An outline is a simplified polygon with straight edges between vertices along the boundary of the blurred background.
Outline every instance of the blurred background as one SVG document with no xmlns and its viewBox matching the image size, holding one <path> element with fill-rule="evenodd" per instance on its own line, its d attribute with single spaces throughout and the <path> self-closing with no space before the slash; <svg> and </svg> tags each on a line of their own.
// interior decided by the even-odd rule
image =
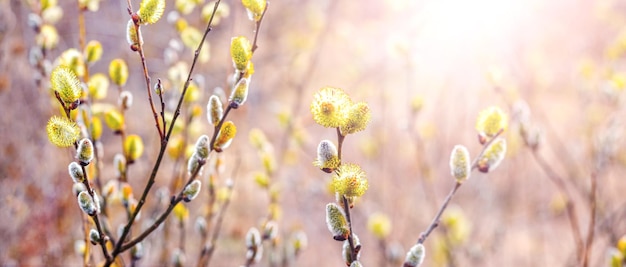
<svg viewBox="0 0 626 267">
<path fill-rule="evenodd" d="M 510 115 L 509 127 L 503 134 L 509 144 L 506 158 L 497 169 L 487 174 L 475 172 L 457 192 L 440 225 L 425 243 L 427 254 L 424 266 L 576 266 L 578 255 L 567 211 L 568 201 L 574 208 L 582 237 L 587 237 L 591 211 L 592 174 L 597 178 L 594 236 L 590 252 L 590 266 L 608 266 L 620 255 L 615 247 L 626 231 L 624 127 L 624 89 L 626 85 L 626 2 L 617 0 L 530 0 L 420 1 L 398 0 L 372 1 L 311 1 L 283 0 L 270 3 L 259 32 L 248 101 L 228 116 L 239 128 L 232 145 L 222 153 L 210 157 L 223 160 L 223 171 L 216 175 L 217 187 L 224 187 L 230 177 L 235 183 L 211 266 L 238 266 L 246 262 L 244 236 L 250 227 L 259 227 L 269 210 L 276 215 L 280 234 L 276 247 L 289 247 L 294 232 L 306 233 L 308 245 L 300 251 L 292 266 L 342 266 L 341 243 L 333 240 L 325 224 L 324 205 L 335 200 L 326 187 L 331 177 L 314 166 L 317 144 L 325 138 L 336 142 L 336 131 L 315 124 L 309 110 L 314 93 L 324 86 L 340 87 L 355 101 L 366 101 L 373 116 L 366 130 L 347 137 L 343 149 L 343 161 L 360 164 L 369 179 L 369 189 L 352 210 L 353 229 L 362 242 L 361 262 L 366 266 L 399 266 L 406 252 L 430 223 L 454 182 L 448 166 L 450 152 L 457 143 L 467 146 L 473 158 L 481 151 L 474 123 L 480 110 L 496 105 Z M 83 240 L 82 211 L 77 207 L 66 165 L 74 159 L 74 151 L 51 145 L 44 128 L 51 115 L 62 115 L 49 89 L 49 70 L 66 49 L 79 48 L 78 3 L 61 0 L 47 15 L 37 1 L 0 0 L 0 226 L 0 266 L 79 266 L 83 264 L 75 246 Z M 139 135 L 146 146 L 143 155 L 130 167 L 128 180 L 138 198 L 157 156 L 160 145 L 149 106 L 140 58 L 126 43 L 127 3 L 123 1 L 102 2 L 96 11 L 84 10 L 86 41 L 99 40 L 104 51 L 101 60 L 89 65 L 89 75 L 103 73 L 107 78 L 110 61 L 119 57 L 127 62 L 130 74 L 124 89 L 134 94 L 134 103 L 126 113 L 126 132 Z M 162 20 L 141 28 L 150 77 L 164 80 L 166 111 L 173 112 L 194 53 L 182 32 L 189 27 L 203 31 L 206 24 L 202 10 L 208 1 L 168 1 Z M 244 36 L 253 41 L 255 26 L 240 1 L 221 1 L 227 9 L 207 37 L 207 53 L 194 69 L 197 95 L 183 106 L 182 119 L 198 106 L 203 114 L 184 127 L 188 143 L 192 145 L 200 134 L 212 135 L 213 129 L 206 120 L 206 104 L 212 93 L 228 96 L 234 70 L 229 51 L 231 37 Z M 186 204 L 189 214 L 181 220 L 175 218 L 144 241 L 145 253 L 138 266 L 171 265 L 173 251 L 180 248 L 178 241 L 164 242 L 166 231 L 172 240 L 184 235 L 185 266 L 196 264 L 202 245 L 194 225 L 198 216 L 205 216 L 208 194 L 205 186 L 198 199 Z M 185 161 L 167 154 L 137 226 L 144 227 L 167 206 L 167 200 L 159 204 L 157 194 L 170 186 Z M 103 132 L 102 184 L 114 179 L 113 156 L 121 151 L 121 139 L 105 126 Z M 32 14 L 38 14 L 41 24 L 54 26 L 59 42 L 44 50 Z M 392 223 L 381 241 L 367 225 L 373 214 L 382 214 Z M 272 158 L 271 190 L 263 190 L 254 179 L 263 169 L 265 156 Z M 271 149 L 260 153 L 247 137 L 254 128 L 263 132 Z M 118 91 L 112 82 L 106 95 L 94 103 L 117 105 Z M 120 205 L 110 207 L 112 229 L 126 221 Z M 540 141 L 533 151 L 521 131 L 532 129 Z M 92 246 L 94 264 L 103 259 L 100 249 Z M 555 184 L 550 175 L 564 181 L 567 192 Z M 200 178 L 205 183 L 212 172 L 208 165 Z M 277 192 L 276 203 L 271 204 L 267 191 Z M 257 266 L 270 266 L 267 255 Z M 131 1 L 136 10 L 140 1 Z"/>
</svg>

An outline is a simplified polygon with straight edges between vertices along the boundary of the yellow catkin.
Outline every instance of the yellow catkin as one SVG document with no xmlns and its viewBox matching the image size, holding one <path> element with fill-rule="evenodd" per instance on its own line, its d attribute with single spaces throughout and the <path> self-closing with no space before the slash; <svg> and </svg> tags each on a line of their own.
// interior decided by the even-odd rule
<svg viewBox="0 0 626 267">
<path fill-rule="evenodd" d="M 221 2 L 218 7 L 213 18 L 212 23 L 213 26 L 219 25 L 222 19 L 228 17 L 230 13 L 230 9 L 229 5 L 225 2 Z M 216 1 L 211 1 L 206 4 L 202 9 L 201 14 L 202 18 L 205 23 L 208 23 L 214 10 Z"/>
<path fill-rule="evenodd" d="M 341 89 L 329 87 L 323 88 L 314 95 L 314 99 L 310 107 L 311 112 L 315 121 L 322 126 L 327 127 L 334 128 L 342 126 L 346 120 L 347 112 L 352 105 L 349 96 L 342 91 Z"/>
<path fill-rule="evenodd" d="M 83 165 L 88 165 L 92 160 L 94 156 L 94 148 L 93 144 L 90 139 L 86 138 L 84 138 L 78 142 L 77 154 L 76 156 L 79 161 Z"/>
<path fill-rule="evenodd" d="M 420 266 L 423 262 L 425 257 L 425 247 L 421 244 L 417 244 L 410 248 L 410 249 L 407 253 L 405 259 L 404 265 L 402 266 L 411 267 L 416 267 Z"/>
<path fill-rule="evenodd" d="M 106 98 L 108 90 L 109 85 L 109 81 L 105 75 L 101 73 L 96 73 L 90 77 L 88 84 L 87 83 L 89 94 L 93 100 L 100 100 Z"/>
<path fill-rule="evenodd" d="M 358 102 L 360 103 L 353 104 L 347 112 L 345 121 L 340 127 L 342 135 L 346 136 L 344 135 L 355 133 L 364 130 L 369 122 L 371 115 L 369 107 L 366 102 Z"/>
<path fill-rule="evenodd" d="M 221 152 L 221 151 L 229 146 L 236 134 L 237 130 L 236 126 L 235 125 L 232 121 L 227 121 L 223 123 L 223 124 L 214 144 L 214 148 L 217 152 Z"/>
<path fill-rule="evenodd" d="M 210 124 L 214 126 L 218 124 L 223 114 L 223 107 L 222 103 L 217 95 L 212 95 L 209 100 L 208 104 L 207 105 L 207 119 Z"/>
<path fill-rule="evenodd" d="M 203 34 L 197 29 L 191 26 L 188 26 L 181 30 L 180 37 L 184 45 L 188 47 L 190 49 L 197 49 L 197 48 L 202 40 Z"/>
<path fill-rule="evenodd" d="M 35 43 L 40 47 L 44 49 L 51 49 L 56 48 L 60 40 L 59 35 L 55 27 L 51 25 L 45 25 L 41 26 L 40 31 L 36 36 L 35 39 Z"/>
<path fill-rule="evenodd" d="M 103 53 L 103 49 L 101 44 L 99 41 L 93 40 L 89 42 L 88 42 L 85 48 L 85 57 L 88 63 L 93 63 L 97 61 L 100 60 L 101 57 Z"/>
<path fill-rule="evenodd" d="M 456 145 L 453 149 L 451 153 L 449 165 L 450 165 L 451 174 L 458 182 L 462 182 L 465 180 L 469 179 L 471 171 L 471 165 L 469 153 L 466 147 L 460 145 Z"/>
<path fill-rule="evenodd" d="M 167 151 L 169 156 L 174 159 L 178 158 L 182 153 L 185 147 L 185 144 L 183 138 L 179 136 L 174 136 L 176 137 L 172 137 L 168 143 Z"/>
<path fill-rule="evenodd" d="M 263 13 L 266 8 L 267 3 L 266 0 L 242 0 L 242 3 L 247 10 L 249 18 L 255 21 L 259 21 Z"/>
<path fill-rule="evenodd" d="M 351 197 L 359 197 L 363 195 L 368 188 L 368 183 L 365 172 L 361 169 L 359 165 L 355 164 L 342 164 L 337 170 L 333 177 L 333 186 L 335 190 L 340 196 Z"/>
<path fill-rule="evenodd" d="M 333 237 L 336 240 L 342 241 L 348 238 L 350 232 L 346 217 L 344 213 L 340 207 L 335 203 L 329 203 L 326 207 L 326 222 L 327 226 Z"/>
<path fill-rule="evenodd" d="M 483 110 L 479 113 L 476 125 L 476 128 L 479 133 L 488 137 L 492 137 L 496 135 L 500 130 L 506 130 L 508 122 L 508 116 L 499 108 L 494 106 Z"/>
<path fill-rule="evenodd" d="M 240 36 L 239 37 L 235 37 L 231 39 L 231 46 L 230 51 L 232 60 L 235 68 L 240 72 L 244 72 L 248 67 L 249 62 L 252 56 L 252 47 L 249 41 L 246 37 Z"/>
<path fill-rule="evenodd" d="M 390 234 L 392 227 L 391 221 L 388 216 L 382 213 L 373 213 L 368 219 L 367 226 L 369 231 L 375 236 L 379 239 L 384 239 Z"/>
<path fill-rule="evenodd" d="M 187 208 L 181 203 L 178 203 L 174 208 L 172 211 L 175 217 L 180 221 L 184 221 L 188 218 L 189 214 L 189 212 Z"/>
<path fill-rule="evenodd" d="M 341 163 L 338 156 L 338 151 L 335 145 L 331 141 L 327 140 L 322 140 L 319 144 L 317 150 L 317 158 L 314 164 L 316 166 L 328 173 L 332 172 L 337 168 L 338 168 Z"/>
<path fill-rule="evenodd" d="M 190 82 L 186 92 L 183 99 L 185 103 L 191 103 L 196 101 L 200 98 L 201 94 L 201 91 L 197 84 L 194 82 Z"/>
<path fill-rule="evenodd" d="M 123 130 L 124 126 L 124 116 L 118 111 L 113 109 L 109 109 L 104 115 L 105 122 L 109 128 L 110 128 L 114 131 L 119 131 Z"/>
<path fill-rule="evenodd" d="M 84 60 L 83 53 L 74 48 L 71 48 L 66 50 L 57 58 L 56 65 L 60 66 L 64 66 L 72 70 L 77 77 L 81 77 L 85 75 L 86 69 Z"/>
<path fill-rule="evenodd" d="M 73 71 L 67 67 L 63 66 L 58 66 L 52 71 L 50 80 L 52 89 L 58 93 L 62 101 L 67 105 L 71 104 L 79 99 L 82 93 L 80 82 Z"/>
<path fill-rule="evenodd" d="M 132 19 L 129 19 L 127 23 L 126 30 L 126 37 L 128 44 L 132 46 L 130 47 L 138 46 L 139 44 L 143 44 L 143 40 L 141 32 L 141 28 L 139 28 L 135 29 L 135 24 Z M 137 48 L 133 48 L 134 51 Z"/>
<path fill-rule="evenodd" d="M 73 145 L 78 138 L 80 134 L 80 129 L 76 123 L 64 117 L 52 116 L 48 122 L 46 129 L 47 135 L 51 143 L 59 147 L 69 147 Z"/>
<path fill-rule="evenodd" d="M 267 138 L 263 132 L 263 131 L 257 128 L 254 128 L 250 130 L 249 135 L 249 141 L 255 148 L 259 150 L 263 150 L 267 143 L 268 143 Z"/>
<path fill-rule="evenodd" d="M 152 24 L 158 21 L 162 16 L 166 5 L 165 0 L 141 0 L 140 7 L 138 12 L 137 12 L 140 18 L 140 22 L 143 24 Z"/>
<path fill-rule="evenodd" d="M 504 158 L 506 151 L 507 146 L 506 144 L 506 140 L 502 138 L 499 138 L 493 142 L 486 148 L 484 153 L 478 162 L 478 167 L 479 171 L 486 173 L 495 169 L 501 162 Z"/>
<path fill-rule="evenodd" d="M 236 85 L 234 90 L 233 90 L 229 100 L 231 103 L 231 107 L 236 108 L 244 104 L 247 98 L 249 85 L 249 79 L 245 78 L 243 78 L 239 80 L 239 81 Z"/>
<path fill-rule="evenodd" d="M 192 183 L 185 187 L 183 191 L 183 199 L 185 202 L 189 202 L 197 197 L 201 189 L 201 181 L 199 180 L 194 180 Z"/>
<path fill-rule="evenodd" d="M 125 85 L 126 82 L 129 74 L 128 67 L 124 60 L 119 58 L 117 59 L 112 60 L 109 66 L 109 75 L 111 79 L 116 85 L 121 86 Z"/>
<path fill-rule="evenodd" d="M 128 136 L 127 136 L 124 142 L 124 152 L 125 156 L 128 161 L 133 161 L 137 159 L 142 155 L 144 148 L 143 142 L 141 138 L 137 135 L 130 135 Z"/>
</svg>

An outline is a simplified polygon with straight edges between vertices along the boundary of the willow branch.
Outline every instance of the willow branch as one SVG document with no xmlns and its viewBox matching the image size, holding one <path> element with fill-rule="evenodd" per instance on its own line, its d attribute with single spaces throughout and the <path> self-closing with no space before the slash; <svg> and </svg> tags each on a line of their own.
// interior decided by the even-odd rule
<svg viewBox="0 0 626 267">
<path fill-rule="evenodd" d="M 213 15 L 208 23 L 205 31 L 203 35 L 202 40 L 194 54 L 194 56 L 191 67 L 177 106 L 167 133 L 161 140 L 160 150 L 150 176 L 135 210 L 124 228 L 120 239 L 113 252 L 113 259 L 122 251 L 122 244 L 128 234 L 133 223 L 137 215 L 145 203 L 148 193 L 154 184 L 155 180 L 157 174 L 167 147 L 167 145 L 176 121 L 179 115 L 183 100 L 191 79 L 192 74 L 207 35 L 211 30 L 211 28 Z M 215 4 L 213 13 L 214 15 L 220 2 L 219 0 Z M 107 260 L 105 267 L 111 266 L 112 260 Z M 129 12 L 131 5 L 130 0 L 128 0 Z"/>
<path fill-rule="evenodd" d="M 361 248 L 356 248 L 354 242 L 352 226 L 350 211 L 350 206 L 348 200 L 345 196 L 341 196 L 341 199 L 343 206 L 344 211 L 349 228 L 348 242 L 350 249 L 350 259 L 354 261 L 358 255 L 358 251 Z M 341 160 L 343 143 L 346 137 L 342 135 L 339 127 L 337 127 L 336 130 L 338 141 L 338 158 L 340 162 Z"/>
<path fill-rule="evenodd" d="M 106 244 L 107 239 L 105 238 L 105 234 L 99 220 L 98 211 L 92 216 L 91 216 L 96 225 L 96 229 L 100 237 L 99 243 L 102 249 L 103 255 L 107 261 L 111 260 L 111 256 L 108 251 Z M 99 201 L 95 197 L 95 190 L 91 186 L 88 178 L 88 174 L 85 169 L 85 166 L 81 165 L 81 169 L 85 177 L 83 181 L 88 193 L 93 201 Z M 96 205 L 100 206 L 100 203 L 96 203 Z"/>
<path fill-rule="evenodd" d="M 120 253 L 131 248 L 138 243 L 142 241 L 161 225 L 165 220 L 177 204 L 183 200 L 183 193 L 186 187 L 193 182 L 196 178 L 201 169 L 201 167 L 205 164 L 201 162 L 200 166 L 199 166 L 195 172 L 191 174 L 191 176 L 186 184 L 181 189 L 177 196 L 172 198 L 168 207 L 158 218 L 153 224 L 138 236 L 130 241 L 124 244 L 119 251 Z"/>
<path fill-rule="evenodd" d="M 360 249 L 360 247 L 355 247 L 353 235 L 352 225 L 350 211 L 350 207 L 347 198 L 344 196 L 342 196 L 343 206 L 345 212 L 346 218 L 349 228 L 349 232 L 348 241 L 350 249 L 350 253 L 351 257 L 350 260 L 355 261 L 356 261 L 358 253 Z"/>
<path fill-rule="evenodd" d="M 259 19 L 255 24 L 256 24 L 255 33 L 253 42 L 251 50 L 253 54 L 254 53 L 258 47 L 257 44 L 258 35 L 262 22 L 270 3 L 268 1 L 267 3 L 264 10 Z"/>
<path fill-rule="evenodd" d="M 99 219 L 97 211 L 93 216 L 91 216 L 95 223 L 97 231 L 100 236 L 100 244 L 102 248 L 103 254 L 108 262 L 111 258 L 107 250 L 106 243 L 105 234 L 101 226 Z M 81 170 L 85 177 L 84 178 L 83 183 L 85 186 L 86 190 L 94 202 L 98 200 L 95 197 L 95 190 L 91 187 L 88 176 L 88 173 L 85 168 L 81 163 Z M 70 109 L 66 107 L 66 106 L 60 97 L 59 93 L 55 90 L 55 95 L 60 104 L 63 106 L 66 115 L 69 120 L 72 120 L 70 113 Z M 78 148 L 78 143 L 74 141 L 74 149 L 77 150 Z M 96 205 L 100 205 L 100 203 L 96 203 Z"/>
<path fill-rule="evenodd" d="M 137 51 L 141 59 L 142 67 L 145 80 L 149 103 L 155 121 L 155 125 L 159 134 L 161 141 L 165 137 L 163 132 L 159 126 L 159 122 L 157 112 L 155 108 L 153 99 L 152 98 L 151 82 L 145 57 L 142 45 L 140 32 L 139 31 L 140 24 L 137 20 L 134 24 L 136 35 L 139 40 L 136 44 L 137 46 Z M 128 9 L 132 12 L 130 5 Z"/>
<path fill-rule="evenodd" d="M 440 219 L 443 213 L 447 207 L 452 198 L 456 192 L 462 184 L 463 183 L 457 182 L 456 181 L 455 185 L 449 193 L 444 201 L 444 202 L 428 227 L 425 231 L 421 233 L 419 238 L 417 242 L 419 244 L 423 244 L 424 242 L 434 229 L 439 226 Z"/>
<path fill-rule="evenodd" d="M 446 209 L 449 203 L 452 199 L 457 190 L 459 189 L 462 184 L 461 182 L 456 182 L 454 186 L 449 193 L 445 199 L 442 205 L 426 230 L 420 234 L 417 243 L 422 245 L 428 237 L 436 227 L 438 227 L 441 217 L 443 213 Z M 472 163 L 471 168 L 472 171 L 477 168 L 478 162 L 485 152 L 490 145 L 502 134 L 504 130 L 500 129 L 489 141 L 484 144 L 481 151 Z"/>
</svg>

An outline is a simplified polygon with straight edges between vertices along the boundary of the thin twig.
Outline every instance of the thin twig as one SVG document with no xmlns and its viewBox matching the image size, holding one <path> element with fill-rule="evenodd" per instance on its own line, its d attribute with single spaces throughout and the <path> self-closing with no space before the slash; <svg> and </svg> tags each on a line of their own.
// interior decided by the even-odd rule
<svg viewBox="0 0 626 267">
<path fill-rule="evenodd" d="M 218 123 L 214 128 L 213 134 L 211 138 L 209 150 L 210 149 L 212 152 L 214 149 L 215 142 L 223 124 L 225 121 L 225 120 L 232 108 L 230 105 L 228 105 L 224 112 L 222 117 Z"/>
<path fill-rule="evenodd" d="M 339 127 L 337 127 L 336 130 L 338 141 L 338 158 L 341 163 L 342 152 L 342 149 L 343 143 L 345 139 L 345 136 L 342 135 Z"/>
<path fill-rule="evenodd" d="M 140 242 L 148 236 L 155 230 L 159 227 L 161 223 L 163 223 L 175 206 L 183 200 L 183 193 L 186 187 L 193 182 L 196 178 L 201 169 L 201 168 L 204 163 L 200 161 L 200 165 L 195 172 L 191 174 L 189 179 L 185 185 L 180 191 L 177 196 L 172 198 L 168 207 L 150 227 L 145 230 L 138 236 L 130 241 L 126 243 L 121 247 L 120 252 L 122 252 L 131 248 L 135 245 Z"/>
<path fill-rule="evenodd" d="M 101 175 L 101 168 L 102 163 L 100 158 L 98 154 L 100 153 L 96 144 L 97 140 L 95 140 L 91 135 L 91 140 L 94 146 L 94 163 L 96 168 L 95 169 L 95 175 L 94 180 L 98 191 L 102 192 L 102 185 L 100 177 Z M 108 216 L 107 209 L 107 203 L 106 198 L 103 197 L 102 202 L 103 200 L 102 207 L 102 213 L 106 216 Z M 93 127 L 91 122 L 89 125 Z"/>
<path fill-rule="evenodd" d="M 560 193 L 564 195 L 566 203 L 566 212 L 576 247 L 577 260 L 584 255 L 582 251 L 584 245 L 576 211 L 575 205 L 573 201 L 572 195 L 568 189 L 564 179 L 555 172 L 552 167 L 537 151 L 537 147 L 533 147 L 526 144 L 526 145 L 530 150 L 533 157 L 547 175 L 550 180 L 556 185 Z M 513 108 L 503 92 L 499 87 L 495 86 L 494 89 L 502 98 L 508 107 L 512 112 Z M 554 151 L 558 150 L 554 144 L 555 143 L 564 150 L 565 150 L 564 146 L 559 138 L 556 138 L 552 146 L 548 146 Z M 570 153 L 561 153 L 564 158 L 570 162 L 574 162 L 569 154 Z M 549 122 L 547 125 L 550 126 Z M 573 166 L 575 165 L 569 164 Z M 574 191 L 579 193 L 578 191 Z"/>
<path fill-rule="evenodd" d="M 481 151 L 478 155 L 474 160 L 471 165 L 471 169 L 472 171 L 478 167 L 478 162 L 482 157 L 486 151 L 486 150 L 504 131 L 504 129 L 500 129 L 489 141 L 484 144 Z"/>
<path fill-rule="evenodd" d="M 350 249 L 350 260 L 355 262 L 358 252 L 355 248 L 354 240 L 353 235 L 352 224 L 350 212 L 350 206 L 348 200 L 345 196 L 341 196 L 343 205 L 343 207 L 349 229 L 348 241 Z M 338 158 L 341 163 L 342 152 L 342 148 L 345 137 L 341 133 L 340 127 L 337 127 L 336 130 L 338 141 Z"/>
<path fill-rule="evenodd" d="M 80 51 L 85 51 L 86 41 L 86 30 L 84 14 L 85 10 L 86 9 L 82 8 L 80 3 L 78 3 L 78 14 L 79 36 L 79 47 Z M 85 71 L 85 72 L 82 78 L 83 78 L 83 82 L 88 83 L 89 81 L 89 68 L 88 64 L 84 63 Z"/>
<path fill-rule="evenodd" d="M 127 236 L 134 221 L 144 204 L 148 194 L 153 185 L 167 147 L 168 142 L 174 127 L 176 120 L 179 116 L 182 103 L 190 82 L 192 74 L 207 35 L 211 30 L 212 19 L 208 23 L 202 39 L 194 55 L 190 70 L 174 114 L 167 133 L 164 138 L 161 139 L 161 145 L 157 159 L 154 165 L 150 176 L 135 210 L 125 226 L 120 239 L 113 252 L 113 259 L 121 252 L 123 247 L 122 245 L 123 241 Z M 218 0 L 215 4 L 212 17 L 215 13 L 220 2 L 220 0 Z M 112 261 L 107 261 L 104 266 L 107 267 L 111 265 Z M 130 0 L 128 0 L 129 8 L 131 5 Z"/>
<path fill-rule="evenodd" d="M 99 220 L 99 217 L 97 211 L 93 216 L 91 216 L 96 225 L 96 229 L 100 237 L 99 243 L 101 247 L 104 256 L 107 261 L 111 259 L 111 255 L 110 255 L 106 246 L 106 241 L 105 234 Z M 81 168 L 83 173 L 85 177 L 83 181 L 88 193 L 93 201 L 99 201 L 95 197 L 95 190 L 91 186 L 88 178 L 88 174 L 85 169 L 85 167 L 81 163 Z M 100 205 L 98 202 L 96 205 Z"/>
<path fill-rule="evenodd" d="M 146 84 L 146 89 L 150 106 L 155 122 L 155 126 L 159 134 L 161 141 L 164 137 L 164 133 L 159 126 L 159 121 L 152 97 L 151 83 L 151 79 L 149 75 L 148 69 L 144 53 L 142 46 L 141 41 L 137 41 L 137 51 L 141 59 L 142 66 Z M 135 22 L 135 27 L 136 35 L 141 38 L 139 30 L 140 24 Z"/>
<path fill-rule="evenodd" d="M 166 129 L 167 125 L 166 123 L 164 109 L 165 111 L 165 104 L 163 98 L 163 90 L 164 90 L 162 86 L 161 79 L 157 79 L 157 85 L 159 89 L 158 94 L 160 101 L 161 106 L 161 110 L 160 114 L 162 119 L 162 131 L 165 132 L 167 128 Z"/>
<path fill-rule="evenodd" d="M 207 243 L 209 236 L 209 232 L 208 234 L 209 229 L 212 229 L 212 222 L 214 215 L 214 206 L 216 201 L 215 186 L 215 175 L 210 174 L 208 179 L 210 180 L 208 182 L 209 198 L 206 206 L 208 210 L 205 216 L 206 226 L 205 230 L 201 232 L 201 240 L 200 244 L 202 244 L 203 248 L 200 253 L 199 258 L 197 263 L 197 267 L 200 267 L 208 265 L 208 254 Z"/>
<path fill-rule="evenodd" d="M 230 196 L 225 199 L 223 204 L 218 213 L 216 219 L 215 227 L 213 230 L 209 245 L 205 252 L 204 248 L 202 252 L 204 254 L 206 261 L 202 262 L 198 262 L 198 266 L 207 266 L 211 260 L 213 254 L 216 248 L 216 242 L 220 232 L 222 225 L 225 213 L 229 205 L 231 199 Z M 237 171 L 239 170 L 240 160 L 239 158 L 235 164 L 233 171 L 232 178 L 232 182 L 229 187 L 229 195 L 231 194 L 233 189 L 235 180 L 237 176 Z M 201 263 L 204 263 L 204 265 L 201 265 Z"/>
<path fill-rule="evenodd" d="M 550 180 L 555 184 L 560 192 L 565 195 L 566 201 L 566 214 L 567 214 L 576 247 L 576 254 L 582 257 L 583 241 L 580 227 L 578 223 L 578 219 L 574 202 L 572 201 L 572 197 L 565 183 L 563 178 L 558 175 L 551 167 L 549 163 L 539 154 L 537 150 L 531 148 L 531 150 L 533 157 L 547 175 Z"/>
<path fill-rule="evenodd" d="M 155 180 L 157 174 L 167 147 L 167 144 L 172 132 L 174 124 L 180 111 L 181 103 L 187 88 L 188 83 L 183 90 L 183 93 L 181 94 L 180 101 L 171 123 L 168 131 L 164 138 L 161 141 L 161 145 L 157 159 L 154 165 L 150 176 L 135 210 L 123 230 L 120 240 L 124 240 L 128 234 L 133 223 L 137 215 L 145 203 L 148 193 L 154 184 Z M 115 257 L 124 250 L 123 249 L 122 242 L 119 242 L 113 252 L 113 256 Z M 105 264 L 105 267 L 109 267 L 112 262 L 107 261 Z M 196 61 L 197 56 L 198 52 L 194 58 L 194 66 Z"/>
<path fill-rule="evenodd" d="M 105 235 L 100 224 L 98 215 L 97 213 L 90 217 L 92 217 L 96 225 L 97 231 L 101 238 L 100 240 L 100 244 L 102 248 L 103 253 L 107 261 L 112 257 L 109 254 L 105 243 L 106 243 Z M 88 177 L 88 173 L 85 168 L 81 163 L 81 170 L 85 177 L 84 178 L 83 183 L 85 186 L 86 190 L 94 202 L 98 200 L 94 197 L 95 191 L 91 186 Z M 70 109 L 66 107 L 66 106 L 60 97 L 59 93 L 55 90 L 55 95 L 60 104 L 64 107 L 65 114 L 69 120 L 72 120 L 70 113 Z M 74 150 L 78 149 L 78 142 L 74 142 Z M 99 205 L 99 203 L 96 204 Z"/>
<path fill-rule="evenodd" d="M 257 44 L 258 35 L 261 25 L 262 22 L 270 3 L 269 0 L 266 4 L 265 8 L 262 13 L 258 21 L 256 21 L 256 26 L 254 38 L 251 50 L 252 53 L 254 53 L 258 47 Z"/>
<path fill-rule="evenodd" d="M 440 218 L 447 207 L 452 198 L 458 189 L 462 184 L 463 183 L 457 182 L 456 181 L 455 185 L 447 196 L 439 210 L 436 215 L 433 219 L 431 223 L 425 231 L 421 233 L 419 238 L 417 242 L 419 244 L 423 244 L 426 239 L 431 233 L 439 224 Z"/>
<path fill-rule="evenodd" d="M 230 197 L 225 200 L 225 201 L 220 210 L 217 216 L 217 220 L 215 226 L 215 231 L 214 231 L 212 236 L 211 237 L 210 246 L 207 250 L 207 258 L 206 263 L 208 266 L 208 264 L 211 260 L 214 250 L 215 252 L 216 245 L 216 241 L 219 236 L 220 230 L 222 226 L 225 212 L 227 209 L 230 203 Z"/>
<path fill-rule="evenodd" d="M 589 267 L 589 259 L 591 256 L 591 248 L 593 243 L 596 218 L 597 200 L 597 171 L 593 171 L 590 177 L 591 181 L 591 190 L 589 198 L 590 208 L 590 220 L 588 228 L 587 237 L 586 239 L 582 261 L 582 267 Z"/>
<path fill-rule="evenodd" d="M 454 186 L 449 193 L 445 199 L 444 202 L 440 208 L 430 224 L 425 231 L 421 233 L 418 239 L 417 244 L 423 244 L 428 237 L 435 228 L 439 226 L 440 219 L 443 213 L 447 207 L 452 198 L 456 192 L 462 184 L 461 182 L 456 182 Z M 500 129 L 489 141 L 484 144 L 481 151 L 472 163 L 471 168 L 472 171 L 477 168 L 478 162 L 485 152 L 490 145 L 503 133 L 504 129 Z"/>
<path fill-rule="evenodd" d="M 346 218 L 349 228 L 349 232 L 348 241 L 350 249 L 351 261 L 356 261 L 357 259 L 358 252 L 355 246 L 354 241 L 353 234 L 351 217 L 350 212 L 350 207 L 347 198 L 344 196 L 342 196 L 343 206 L 345 212 Z"/>
</svg>

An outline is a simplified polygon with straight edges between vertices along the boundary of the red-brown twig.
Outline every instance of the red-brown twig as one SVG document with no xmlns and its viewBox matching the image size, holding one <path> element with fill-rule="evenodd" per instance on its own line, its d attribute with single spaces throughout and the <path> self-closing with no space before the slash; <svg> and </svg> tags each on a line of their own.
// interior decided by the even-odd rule
<svg viewBox="0 0 626 267">
<path fill-rule="evenodd" d="M 148 194 L 153 185 L 167 147 L 167 144 L 175 124 L 175 122 L 180 113 L 184 96 L 187 90 L 197 61 L 207 35 L 211 30 L 212 19 L 221 0 L 218 0 L 215 5 L 211 19 L 208 23 L 202 39 L 194 55 L 190 70 L 173 117 L 167 133 L 164 137 L 162 135 L 160 150 L 147 183 L 144 189 L 141 197 L 133 213 L 124 228 L 122 234 L 119 239 L 120 240 L 113 251 L 112 256 L 113 259 L 105 261 L 105 267 L 110 266 L 117 255 L 130 247 L 121 245 L 129 233 L 132 225 L 137 215 L 145 203 Z M 129 10 L 131 6 L 130 0 L 128 0 Z M 150 92 L 149 87 L 148 90 Z"/>
<path fill-rule="evenodd" d="M 165 139 L 164 138 L 164 133 L 159 126 L 159 122 L 157 113 L 154 104 L 152 97 L 151 82 L 151 78 L 150 78 L 146 61 L 141 40 L 142 39 L 141 34 L 139 30 L 140 25 L 139 21 L 133 19 L 134 23 L 134 27 L 135 33 L 138 39 L 136 45 L 137 51 L 140 57 L 142 65 L 142 68 L 146 84 L 146 88 L 149 102 L 152 113 L 155 121 L 155 125 L 159 134 L 161 140 Z M 132 3 L 128 0 L 128 12 L 131 17 L 136 16 L 136 14 L 133 14 Z"/>
<path fill-rule="evenodd" d="M 254 53 L 258 47 L 257 45 L 258 35 L 262 22 L 270 3 L 269 4 L 269 0 L 266 4 L 265 8 L 260 17 L 258 21 L 256 21 L 255 26 L 256 26 L 255 31 L 254 39 L 252 45 L 251 52 Z"/>
<path fill-rule="evenodd" d="M 124 244 L 120 249 L 120 253 L 121 252 L 125 251 L 131 248 L 135 245 L 140 242 L 148 236 L 162 224 L 177 204 L 183 200 L 183 193 L 186 187 L 193 182 L 196 178 L 201 169 L 203 164 L 202 162 L 195 172 L 191 174 L 190 178 L 177 195 L 177 196 L 173 197 L 168 207 L 155 221 L 150 227 L 145 230 L 138 236 Z"/>
</svg>

